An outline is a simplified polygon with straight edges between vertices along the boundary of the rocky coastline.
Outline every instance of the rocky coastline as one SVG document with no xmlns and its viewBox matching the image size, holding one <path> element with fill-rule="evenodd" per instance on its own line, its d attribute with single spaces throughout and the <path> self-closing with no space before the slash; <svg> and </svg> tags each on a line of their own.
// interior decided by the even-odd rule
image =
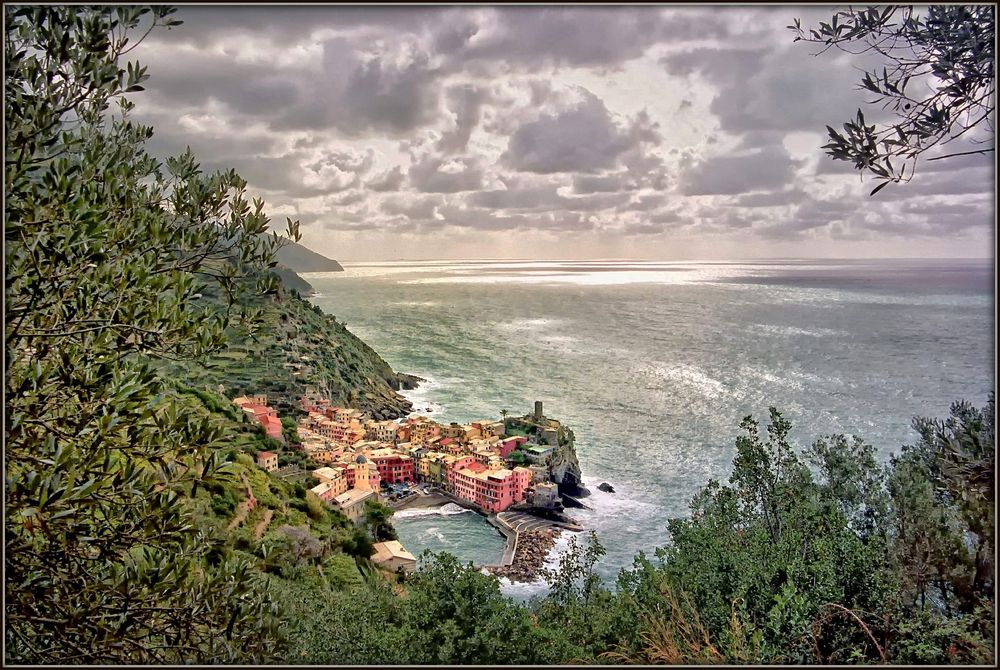
<svg viewBox="0 0 1000 670">
<path fill-rule="evenodd" d="M 489 568 L 490 572 L 498 577 L 504 577 L 513 582 L 533 582 L 539 577 L 547 556 L 554 544 L 561 531 L 555 527 L 520 532 L 515 553 L 511 564 L 506 566 L 493 566 Z"/>
</svg>

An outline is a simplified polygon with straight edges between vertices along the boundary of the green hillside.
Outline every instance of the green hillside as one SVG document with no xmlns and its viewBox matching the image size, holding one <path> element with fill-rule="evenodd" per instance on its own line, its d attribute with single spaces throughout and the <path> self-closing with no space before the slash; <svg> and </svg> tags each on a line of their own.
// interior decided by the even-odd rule
<svg viewBox="0 0 1000 670">
<path fill-rule="evenodd" d="M 228 330 L 229 346 L 206 361 L 164 361 L 160 363 L 163 372 L 193 387 L 210 390 L 232 397 L 247 393 L 266 393 L 281 415 L 296 411 L 294 401 L 309 389 L 321 392 L 335 403 L 368 411 L 375 417 L 398 418 L 411 412 L 411 404 L 396 391 L 412 387 L 418 378 L 396 372 L 370 347 L 354 335 L 333 316 L 327 315 L 303 299 L 297 291 L 280 285 L 275 295 L 254 299 L 253 306 L 262 309 L 261 322 L 252 334 L 240 326 Z M 217 302 L 219 311 L 224 308 L 219 296 L 209 288 L 201 299 Z M 280 276 L 285 283 L 287 274 L 298 277 L 289 270 Z"/>
</svg>

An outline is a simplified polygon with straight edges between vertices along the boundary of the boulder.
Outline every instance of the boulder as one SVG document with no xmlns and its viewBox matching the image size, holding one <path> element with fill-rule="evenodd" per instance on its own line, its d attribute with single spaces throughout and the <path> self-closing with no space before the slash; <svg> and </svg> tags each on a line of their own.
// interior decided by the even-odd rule
<svg viewBox="0 0 1000 670">
<path fill-rule="evenodd" d="M 614 488 L 609 484 L 603 481 L 597 488 L 602 491 L 608 493 L 614 493 Z"/>
</svg>

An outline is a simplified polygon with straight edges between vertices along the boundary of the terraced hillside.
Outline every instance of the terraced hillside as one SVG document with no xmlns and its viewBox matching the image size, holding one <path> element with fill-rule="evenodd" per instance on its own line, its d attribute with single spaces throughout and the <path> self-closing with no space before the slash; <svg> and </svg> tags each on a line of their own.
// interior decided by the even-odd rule
<svg viewBox="0 0 1000 670">
<path fill-rule="evenodd" d="M 411 387 L 419 380 L 409 375 L 397 373 L 371 348 L 335 319 L 301 298 L 298 291 L 280 286 L 277 295 L 257 299 L 253 305 L 263 309 L 263 325 L 252 334 L 239 327 L 230 328 L 229 348 L 203 362 L 162 362 L 163 373 L 192 387 L 209 390 L 230 397 L 246 393 L 266 393 L 281 415 L 295 412 L 294 400 L 310 389 L 323 393 L 335 403 L 371 412 L 375 417 L 397 418 L 411 412 L 411 404 L 396 391 Z M 218 297 L 207 291 L 202 299 L 215 301 Z"/>
</svg>

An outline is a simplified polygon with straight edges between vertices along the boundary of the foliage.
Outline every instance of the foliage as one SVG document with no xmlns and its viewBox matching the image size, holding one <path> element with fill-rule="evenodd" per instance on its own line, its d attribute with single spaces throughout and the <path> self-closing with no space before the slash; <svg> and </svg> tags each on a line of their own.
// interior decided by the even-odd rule
<svg viewBox="0 0 1000 670">
<path fill-rule="evenodd" d="M 470 565 L 463 567 L 453 555 L 441 554 L 426 562 L 423 568 L 406 581 L 408 593 L 405 599 L 406 626 L 413 642 L 410 662 L 445 664 L 521 664 L 544 663 L 566 659 L 564 645 L 535 623 L 527 610 L 500 592 L 499 584 L 495 577 L 484 574 Z"/>
<path fill-rule="evenodd" d="M 252 331 L 257 313 L 239 306 L 242 297 L 274 290 L 270 281 L 253 282 L 271 263 L 279 238 L 262 236 L 268 225 L 261 202 L 247 203 L 244 182 L 234 172 L 204 176 L 190 153 L 166 160 L 166 170 L 142 148 L 152 131 L 127 119 L 132 106 L 122 94 L 141 90 L 146 70 L 137 63 L 119 64 L 133 31 L 178 24 L 169 8 L 5 7 L 6 374 L 5 489 L 6 654 L 9 662 L 163 663 L 253 660 L 272 651 L 277 641 L 273 608 L 248 563 L 220 555 L 192 521 L 189 502 L 204 485 L 228 476 L 216 453 L 226 437 L 210 416 L 189 414 L 149 365 L 150 357 L 194 360 L 225 345 L 225 328 L 240 321 Z M 227 309 L 200 310 L 193 298 L 210 281 L 221 289 Z"/>
<path fill-rule="evenodd" d="M 899 457 L 893 459 L 894 472 L 890 481 L 897 555 L 901 563 L 906 593 L 914 605 L 937 604 L 948 616 L 954 611 L 969 615 L 991 599 L 995 580 L 993 556 L 995 549 L 995 447 L 994 424 L 995 401 L 992 394 L 986 407 L 980 410 L 965 402 L 954 403 L 948 420 L 914 419 L 914 427 L 920 436 L 918 444 L 905 447 Z"/>
<path fill-rule="evenodd" d="M 970 140 L 979 145 L 993 142 L 995 7 L 990 5 L 973 6 L 941 5 L 927 7 L 923 17 L 911 6 L 873 7 L 836 12 L 829 23 L 821 22 L 818 29 L 803 30 L 798 19 L 789 28 L 797 33 L 795 40 L 826 45 L 822 52 L 834 46 L 851 54 L 874 53 L 886 60 L 885 68 L 866 71 L 859 88 L 876 95 L 874 102 L 895 113 L 898 122 L 880 128 L 867 124 L 860 109 L 855 120 L 844 123 L 844 134 L 828 126 L 830 143 L 823 147 L 833 159 L 851 161 L 858 170 L 871 172 L 882 182 L 871 192 L 872 196 L 887 184 L 911 179 L 919 156 L 938 144 L 945 145 L 976 129 L 985 130 L 988 140 Z M 929 161 L 959 155 L 993 153 L 993 146 L 939 156 Z"/>
<path fill-rule="evenodd" d="M 365 502 L 365 523 L 369 530 L 373 538 L 376 542 L 388 540 L 394 540 L 398 539 L 395 531 L 390 522 L 390 519 L 394 512 L 393 508 L 374 500 L 369 500 Z"/>
<path fill-rule="evenodd" d="M 298 434 L 296 421 L 292 418 L 286 416 L 281 418 L 282 432 L 284 438 L 287 444 L 292 445 L 301 443 L 301 439 Z"/>
</svg>

